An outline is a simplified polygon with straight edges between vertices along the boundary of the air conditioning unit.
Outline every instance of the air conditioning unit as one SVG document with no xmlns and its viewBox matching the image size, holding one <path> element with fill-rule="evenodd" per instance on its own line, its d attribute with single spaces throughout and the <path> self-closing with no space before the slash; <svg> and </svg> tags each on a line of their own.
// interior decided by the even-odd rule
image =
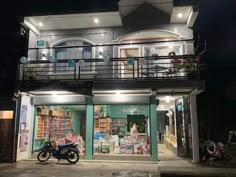
<svg viewBox="0 0 236 177">
<path fill-rule="evenodd" d="M 44 48 L 48 47 L 48 44 L 46 40 L 37 40 L 36 43 L 36 48 Z"/>
</svg>

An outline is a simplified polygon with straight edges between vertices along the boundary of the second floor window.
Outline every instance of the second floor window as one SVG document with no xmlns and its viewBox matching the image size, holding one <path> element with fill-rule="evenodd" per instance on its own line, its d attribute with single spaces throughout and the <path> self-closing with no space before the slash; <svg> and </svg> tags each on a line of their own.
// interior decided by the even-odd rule
<svg viewBox="0 0 236 177">
<path fill-rule="evenodd" d="M 81 47 L 84 46 L 88 46 L 92 45 L 88 43 L 81 40 L 68 40 L 70 41 L 63 42 L 54 46 L 55 47 L 55 58 L 57 61 L 62 60 L 77 59 L 91 59 L 92 57 L 92 47 Z M 57 62 L 55 67 L 55 71 L 58 72 L 71 71 L 71 69 L 66 61 L 62 63 Z M 92 62 L 86 62 L 86 65 L 80 68 L 83 71 L 91 71 L 92 69 Z M 79 47 L 71 47 L 73 46 L 81 46 Z"/>
</svg>

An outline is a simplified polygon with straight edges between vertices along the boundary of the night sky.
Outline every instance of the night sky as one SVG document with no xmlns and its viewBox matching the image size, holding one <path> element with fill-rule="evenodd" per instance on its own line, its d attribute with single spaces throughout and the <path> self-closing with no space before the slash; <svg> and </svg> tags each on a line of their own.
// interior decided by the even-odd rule
<svg viewBox="0 0 236 177">
<path fill-rule="evenodd" d="M 215 139 L 223 139 L 229 129 L 236 128 L 236 114 L 234 110 L 236 110 L 236 47 L 235 43 L 236 39 L 236 0 L 199 0 L 199 15 L 193 29 L 194 29 L 195 39 L 202 42 L 207 41 L 207 50 L 202 59 L 207 65 L 207 70 L 202 71 L 201 79 L 206 80 L 206 91 L 198 96 L 198 115 L 200 121 L 199 126 L 206 129 L 200 136 Z M 0 96 L 12 95 L 15 77 L 15 72 L 17 68 L 16 61 L 23 55 L 26 45 L 25 38 L 20 35 L 20 27 L 19 23 L 22 15 L 26 15 L 33 12 L 37 14 L 53 13 L 57 13 L 61 11 L 69 13 L 76 11 L 82 12 L 89 11 L 102 11 L 105 9 L 116 9 L 117 0 L 89 0 L 85 1 L 71 0 L 61 1 L 57 0 L 47 0 L 33 1 L 35 0 L 13 1 L 0 2 L 1 12 L 1 26 L 0 30 L 1 48 L 0 79 L 2 84 L 0 86 L 1 91 Z"/>
</svg>

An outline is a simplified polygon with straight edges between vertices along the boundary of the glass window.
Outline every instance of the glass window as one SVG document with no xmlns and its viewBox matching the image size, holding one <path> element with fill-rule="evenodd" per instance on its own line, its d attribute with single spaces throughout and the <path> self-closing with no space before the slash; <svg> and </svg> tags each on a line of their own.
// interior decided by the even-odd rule
<svg viewBox="0 0 236 177">
<path fill-rule="evenodd" d="M 149 109 L 148 105 L 94 105 L 94 129 L 93 152 L 95 155 L 100 154 L 123 155 L 127 154 L 132 155 L 143 155 L 150 156 L 149 131 L 150 133 L 149 119 L 148 117 Z"/>
<path fill-rule="evenodd" d="M 49 106 L 43 105 L 45 106 L 36 106 L 35 110 L 36 110 L 34 134 L 33 151 L 36 156 L 38 150 L 42 147 L 44 142 L 49 140 L 54 141 L 57 145 L 64 144 L 70 142 L 78 143 L 80 154 L 84 154 L 85 150 L 86 132 L 86 105 L 64 105 L 66 106 L 48 105 Z"/>
<path fill-rule="evenodd" d="M 71 40 L 69 41 L 63 42 L 55 46 L 56 47 L 58 47 L 55 50 L 55 57 L 56 61 L 62 60 L 77 59 L 91 59 L 92 57 L 92 47 L 77 47 L 69 48 L 67 47 L 74 46 L 90 46 L 90 44 L 89 43 L 78 40 Z M 55 66 L 56 69 L 54 70 L 57 72 L 72 71 L 68 64 L 66 63 L 61 63 L 57 62 Z M 92 69 L 92 62 L 86 62 L 86 65 L 80 68 L 81 71 L 91 71 Z"/>
</svg>

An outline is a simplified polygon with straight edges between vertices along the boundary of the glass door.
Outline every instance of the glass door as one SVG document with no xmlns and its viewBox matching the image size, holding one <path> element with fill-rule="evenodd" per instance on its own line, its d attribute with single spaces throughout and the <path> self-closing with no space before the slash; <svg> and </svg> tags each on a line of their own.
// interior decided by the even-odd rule
<svg viewBox="0 0 236 177">
<path fill-rule="evenodd" d="M 123 78 L 133 78 L 137 77 L 137 60 L 135 60 L 135 57 L 139 57 L 140 55 L 140 47 L 136 46 L 137 47 L 133 46 L 135 47 L 131 46 L 133 47 L 123 47 L 119 48 L 119 57 L 122 58 L 119 64 L 119 69 L 118 67 L 120 77 Z"/>
<path fill-rule="evenodd" d="M 188 97 L 181 97 L 183 98 L 176 99 L 175 102 L 176 115 L 177 133 L 177 155 L 181 157 L 187 157 L 192 158 L 192 138 L 191 123 L 190 104 L 190 98 Z"/>
</svg>

